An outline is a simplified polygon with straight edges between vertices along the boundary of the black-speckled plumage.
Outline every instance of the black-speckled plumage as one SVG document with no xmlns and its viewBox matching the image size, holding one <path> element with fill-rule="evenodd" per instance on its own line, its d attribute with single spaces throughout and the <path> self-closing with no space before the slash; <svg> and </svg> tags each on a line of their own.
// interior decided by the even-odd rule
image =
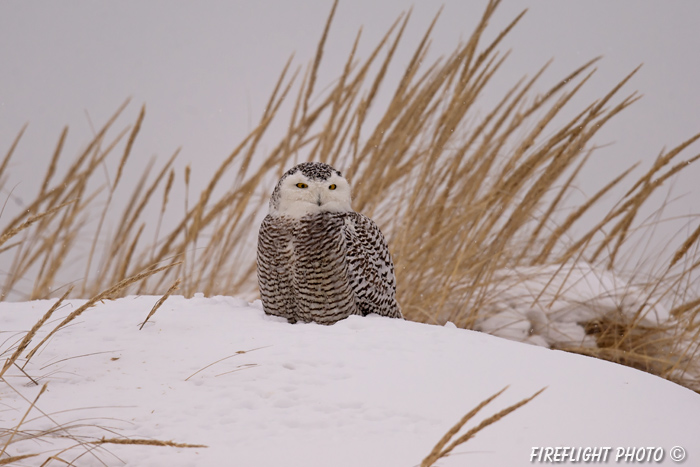
<svg viewBox="0 0 700 467">
<path fill-rule="evenodd" d="M 270 204 L 271 211 L 261 225 L 258 240 L 258 280 L 265 313 L 286 318 L 291 322 L 299 321 L 332 324 L 353 314 L 364 315 L 375 313 L 385 316 L 401 318 L 401 312 L 395 297 L 396 286 L 394 268 L 385 239 L 376 224 L 369 218 L 353 211 L 324 211 L 312 212 L 297 218 L 276 211 L 279 206 L 280 191 L 285 178 L 300 171 L 308 182 L 328 180 L 332 175 L 342 176 L 329 165 L 317 163 L 305 163 L 295 167 L 285 174 L 275 188 Z"/>
</svg>

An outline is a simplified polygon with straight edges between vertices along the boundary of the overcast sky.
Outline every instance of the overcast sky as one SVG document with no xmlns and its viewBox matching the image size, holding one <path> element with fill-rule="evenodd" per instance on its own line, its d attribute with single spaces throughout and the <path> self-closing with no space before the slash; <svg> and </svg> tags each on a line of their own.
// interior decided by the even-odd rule
<svg viewBox="0 0 700 467">
<path fill-rule="evenodd" d="M 31 123 L 13 160 L 11 183 L 20 201 L 34 194 L 37 167 L 45 167 L 64 125 L 71 126 L 65 153 L 71 157 L 91 139 L 90 119 L 97 127 L 130 95 L 133 99 L 121 126 L 134 121 L 142 102 L 147 104 L 147 116 L 134 152 L 140 157 L 167 156 L 182 145 L 181 163 L 196 162 L 195 173 L 203 182 L 259 117 L 282 66 L 293 51 L 298 65 L 312 60 L 331 1 L 190 1 L 45 1 L 27 2 L 5 1 L 0 3 L 0 153 L 4 153 L 25 121 Z M 595 139 L 598 144 L 615 143 L 601 150 L 581 183 L 587 193 L 632 163 L 642 160 L 647 168 L 663 147 L 670 147 L 700 131 L 700 36 L 697 32 L 700 2 L 691 0 L 668 2 L 651 0 L 504 1 L 486 35 L 491 37 L 524 8 L 530 11 L 501 47 L 514 51 L 487 91 L 497 99 L 524 74 L 531 75 L 552 57 L 556 60 L 540 84 L 540 91 L 591 58 L 603 54 L 596 77 L 581 91 L 580 106 L 601 96 L 639 64 L 645 64 L 626 90 L 638 90 L 646 96 L 614 121 Z M 443 2 L 390 0 L 341 0 L 330 35 L 318 86 L 323 87 L 340 73 L 359 26 L 364 26 L 360 54 L 363 58 L 402 11 L 417 3 L 399 57 L 402 61 L 409 56 L 442 2 L 446 5 L 434 34 L 432 56 L 450 53 L 460 39 L 468 37 L 482 12 L 486 1 L 447 0 Z M 675 185 L 674 194 L 688 193 L 671 213 L 684 214 L 698 210 L 700 170 L 696 170 Z M 697 144 L 687 155 L 700 152 Z"/>
</svg>

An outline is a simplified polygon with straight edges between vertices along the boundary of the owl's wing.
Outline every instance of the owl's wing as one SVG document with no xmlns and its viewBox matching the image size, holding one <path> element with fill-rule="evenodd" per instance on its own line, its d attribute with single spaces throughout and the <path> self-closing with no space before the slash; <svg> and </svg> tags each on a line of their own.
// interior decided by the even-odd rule
<svg viewBox="0 0 700 467">
<path fill-rule="evenodd" d="M 264 219 L 259 230 L 257 252 L 257 266 L 258 282 L 265 313 L 286 318 L 292 322 L 296 321 L 294 314 L 294 293 L 291 281 L 292 273 L 292 252 L 291 248 L 292 230 L 277 218 L 267 215 Z"/>
<path fill-rule="evenodd" d="M 363 315 L 375 313 L 385 316 L 402 318 L 400 308 L 396 300 L 396 282 L 394 268 L 385 239 L 378 227 L 370 218 L 355 212 L 350 212 L 346 218 L 344 228 L 347 250 L 349 277 L 350 283 L 355 293 L 356 304 Z"/>
</svg>

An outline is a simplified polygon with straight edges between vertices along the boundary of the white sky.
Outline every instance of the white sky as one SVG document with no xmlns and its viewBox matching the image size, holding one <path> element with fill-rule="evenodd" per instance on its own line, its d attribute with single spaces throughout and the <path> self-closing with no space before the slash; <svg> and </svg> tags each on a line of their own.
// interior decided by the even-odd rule
<svg viewBox="0 0 700 467">
<path fill-rule="evenodd" d="M 64 124 L 71 127 L 64 157 L 69 160 L 91 137 L 87 113 L 97 127 L 130 95 L 134 98 L 119 128 L 135 120 L 140 104 L 147 103 L 147 116 L 132 157 L 145 159 L 157 153 L 161 161 L 182 145 L 181 164 L 194 162 L 194 182 L 202 184 L 259 117 L 282 66 L 292 52 L 296 52 L 296 65 L 306 65 L 313 57 L 331 1 L 256 2 L 252 1 L 170 1 L 70 2 L 1 2 L 0 9 L 0 151 L 3 155 L 24 122 L 31 122 L 13 161 L 11 182 L 19 203 L 35 193 L 36 168 L 46 166 Z M 525 7 L 530 11 L 501 47 L 514 49 L 504 68 L 491 83 L 485 99 L 497 99 L 524 74 L 531 75 L 551 57 L 556 60 L 540 84 L 541 91 L 592 57 L 604 55 L 597 74 L 573 104 L 573 111 L 598 98 L 641 62 L 645 64 L 624 93 L 638 90 L 646 96 L 599 133 L 597 144 L 615 143 L 599 152 L 580 184 L 588 194 L 631 164 L 642 159 L 646 168 L 664 146 L 670 147 L 700 131 L 700 106 L 697 20 L 700 16 L 700 1 L 663 2 L 643 0 L 567 2 L 540 0 L 529 2 L 504 0 L 487 35 L 491 37 Z M 340 73 L 359 26 L 364 25 L 361 58 L 374 46 L 400 12 L 410 8 L 412 1 L 341 0 L 331 32 L 317 89 L 321 89 Z M 451 53 L 460 38 L 468 37 L 487 2 L 447 0 L 430 49 L 435 55 Z M 401 60 L 409 56 L 442 2 L 417 2 L 393 75 L 398 76 Z M 688 214 L 700 203 L 699 170 L 694 168 L 674 187 L 674 194 L 690 193 L 672 208 L 671 214 Z M 696 144 L 687 155 L 699 152 Z"/>
</svg>

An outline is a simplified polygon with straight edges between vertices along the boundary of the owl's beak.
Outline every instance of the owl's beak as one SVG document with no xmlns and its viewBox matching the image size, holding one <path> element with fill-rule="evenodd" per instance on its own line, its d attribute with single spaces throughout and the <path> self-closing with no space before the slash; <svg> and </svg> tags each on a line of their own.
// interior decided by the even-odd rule
<svg viewBox="0 0 700 467">
<path fill-rule="evenodd" d="M 321 194 L 318 194 L 317 199 L 317 205 L 320 206 L 322 205 Z"/>
</svg>

